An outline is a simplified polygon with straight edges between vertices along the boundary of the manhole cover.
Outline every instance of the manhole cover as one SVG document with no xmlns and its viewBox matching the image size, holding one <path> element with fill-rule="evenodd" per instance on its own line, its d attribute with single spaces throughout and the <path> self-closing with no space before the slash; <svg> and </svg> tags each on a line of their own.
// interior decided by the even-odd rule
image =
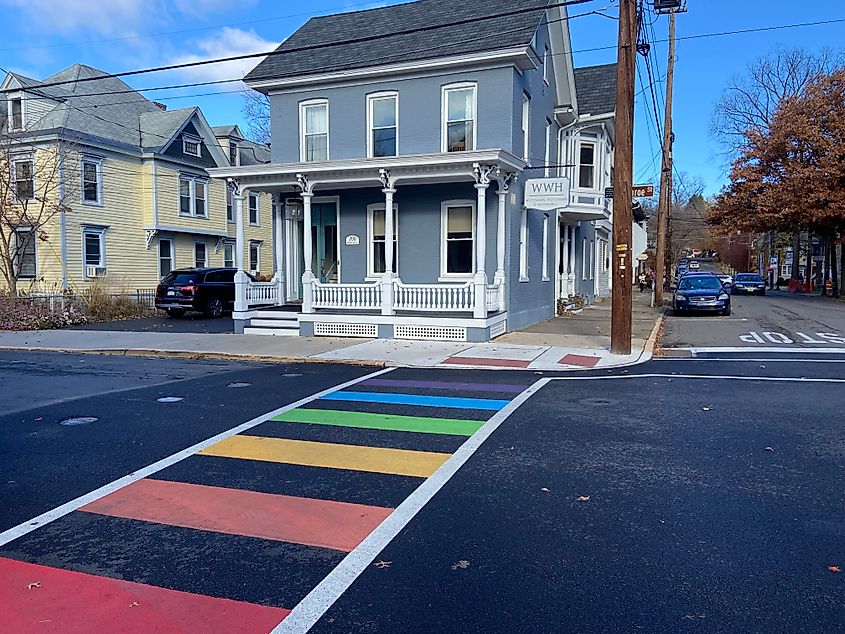
<svg viewBox="0 0 845 634">
<path fill-rule="evenodd" d="M 235 382 L 227 385 L 228 388 L 244 388 L 249 387 L 253 384 L 245 382 Z"/>
<path fill-rule="evenodd" d="M 64 419 L 58 424 L 65 426 L 72 426 L 85 425 L 93 423 L 99 419 L 96 417 L 74 417 L 72 418 Z"/>
<path fill-rule="evenodd" d="M 175 403 L 184 400 L 183 397 L 178 397 L 170 396 L 168 397 L 162 397 L 157 399 L 157 402 L 164 403 Z"/>
</svg>

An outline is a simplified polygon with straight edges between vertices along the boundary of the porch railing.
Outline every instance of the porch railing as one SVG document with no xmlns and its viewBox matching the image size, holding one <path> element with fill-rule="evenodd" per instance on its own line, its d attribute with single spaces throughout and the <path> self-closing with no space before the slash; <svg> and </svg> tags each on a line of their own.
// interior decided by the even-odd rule
<svg viewBox="0 0 845 634">
<path fill-rule="evenodd" d="M 472 282 L 459 285 L 420 284 L 406 284 L 396 280 L 394 284 L 394 308 L 398 310 L 460 312 L 469 312 L 473 310 L 474 304 L 474 290 Z"/>
<path fill-rule="evenodd" d="M 324 284 L 315 280 L 312 284 L 313 297 L 312 302 L 313 308 L 330 308 L 356 310 L 379 310 L 382 306 L 382 288 L 380 282 L 365 284 Z"/>
<path fill-rule="evenodd" d="M 504 290 L 502 283 L 497 283 L 492 285 L 488 285 L 486 291 L 486 305 L 488 312 L 495 312 L 499 311 L 500 307 L 503 303 L 501 300 L 501 294 Z"/>
<path fill-rule="evenodd" d="M 266 305 L 279 305 L 279 285 L 275 282 L 254 282 L 250 281 L 246 288 L 247 302 L 247 306 Z"/>
</svg>

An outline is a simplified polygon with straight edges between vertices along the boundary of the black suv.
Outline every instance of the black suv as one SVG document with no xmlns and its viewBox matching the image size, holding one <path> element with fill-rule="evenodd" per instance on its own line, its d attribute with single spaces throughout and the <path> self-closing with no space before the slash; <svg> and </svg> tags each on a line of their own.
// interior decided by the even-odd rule
<svg viewBox="0 0 845 634">
<path fill-rule="evenodd" d="M 156 290 L 155 307 L 164 310 L 172 317 L 180 317 L 190 310 L 204 312 L 209 318 L 220 318 L 226 310 L 231 310 L 234 304 L 235 292 L 234 276 L 237 270 L 232 268 L 176 269 L 162 279 Z"/>
</svg>

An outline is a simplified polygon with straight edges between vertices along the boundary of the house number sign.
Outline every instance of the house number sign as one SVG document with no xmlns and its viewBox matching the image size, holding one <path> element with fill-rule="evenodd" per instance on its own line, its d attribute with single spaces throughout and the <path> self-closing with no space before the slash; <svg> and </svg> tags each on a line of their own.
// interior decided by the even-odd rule
<svg viewBox="0 0 845 634">
<path fill-rule="evenodd" d="M 360 244 L 360 240 L 359 236 L 355 235 L 347 235 L 344 243 L 348 246 L 357 246 Z"/>
</svg>

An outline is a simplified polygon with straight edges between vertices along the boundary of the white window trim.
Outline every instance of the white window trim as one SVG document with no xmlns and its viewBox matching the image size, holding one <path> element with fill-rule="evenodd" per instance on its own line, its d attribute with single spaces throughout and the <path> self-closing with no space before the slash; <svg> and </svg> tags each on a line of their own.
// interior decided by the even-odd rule
<svg viewBox="0 0 845 634">
<path fill-rule="evenodd" d="M 552 141 L 551 142 L 552 123 L 548 118 L 546 121 L 545 134 L 545 147 L 544 162 L 545 166 L 544 175 L 548 178 L 551 174 L 551 147 Z"/>
<path fill-rule="evenodd" d="M 81 233 L 82 239 L 82 269 L 83 279 L 87 281 L 90 279 L 87 275 L 87 266 L 97 266 L 107 268 L 107 260 L 105 236 L 107 229 L 106 227 L 88 226 L 83 225 Z M 86 234 L 97 235 L 99 239 L 100 251 L 100 262 L 95 265 L 89 265 L 86 261 L 86 247 L 85 240 Z"/>
<path fill-rule="evenodd" d="M 306 137 L 306 108 L 311 106 L 324 105 L 326 109 L 326 161 L 330 160 L 331 155 L 330 146 L 330 132 L 331 128 L 330 121 L 330 108 L 328 99 L 311 99 L 299 103 L 299 134 L 300 156 L 300 162 L 317 162 L 307 160 Z"/>
<path fill-rule="evenodd" d="M 10 157 L 10 165 L 13 189 L 13 198 L 15 202 L 22 204 L 24 201 L 35 200 L 37 191 L 35 161 L 33 156 L 24 154 Z M 30 165 L 33 197 L 24 199 L 18 198 L 17 191 L 17 182 L 16 165 L 27 161 Z"/>
<path fill-rule="evenodd" d="M 80 162 L 81 167 L 80 172 L 80 199 L 82 205 L 103 207 L 103 180 L 102 167 L 104 159 L 101 157 L 87 156 L 83 156 Z M 94 164 L 96 169 L 97 189 L 97 201 L 85 201 L 85 189 L 84 167 L 85 163 Z"/>
<path fill-rule="evenodd" d="M 183 133 L 182 136 L 182 151 L 184 155 L 200 158 L 202 155 L 202 138 L 197 136 Z M 187 143 L 195 143 L 197 146 L 197 152 L 195 153 L 187 151 Z"/>
<path fill-rule="evenodd" d="M 225 240 L 223 246 L 223 252 L 224 268 L 235 268 L 237 260 L 236 256 L 237 254 L 237 249 L 236 242 L 229 240 Z M 226 253 L 226 248 L 231 248 L 232 255 L 231 264 L 227 264 Z"/>
<path fill-rule="evenodd" d="M 527 207 L 521 206 L 520 223 L 519 262 L 519 281 L 523 283 L 529 282 L 528 255 L 528 228 Z"/>
<path fill-rule="evenodd" d="M 261 214 L 261 199 L 260 192 L 249 192 L 247 199 L 247 220 L 249 226 L 258 227 L 260 226 Z M 256 221 L 252 222 L 250 214 L 250 201 L 254 199 L 255 201 Z"/>
<path fill-rule="evenodd" d="M 395 110 L 395 126 L 396 133 L 395 146 L 396 152 L 394 156 L 399 156 L 400 151 L 399 146 L 399 95 L 398 91 L 386 91 L 367 95 L 367 156 L 370 158 L 375 158 L 374 153 L 373 133 L 375 129 L 373 125 L 374 121 L 373 114 L 373 106 L 375 101 L 391 98 L 394 98 Z"/>
<path fill-rule="evenodd" d="M 208 242 L 205 240 L 194 240 L 193 258 L 193 262 L 194 268 L 208 268 L 209 264 L 209 255 Z M 202 266 L 197 265 L 197 245 L 203 245 L 204 249 L 204 261 Z"/>
<path fill-rule="evenodd" d="M 544 82 L 547 86 L 550 85 L 550 59 L 551 61 L 549 45 L 545 45 L 544 51 L 543 62 L 543 78 Z"/>
<path fill-rule="evenodd" d="M 577 163 L 576 184 L 578 189 L 594 192 L 599 190 L 598 165 L 598 145 L 597 141 L 579 139 L 577 146 Z M 586 145 L 593 147 L 593 161 L 592 165 L 593 173 L 593 188 L 582 187 L 580 179 L 581 175 L 581 168 L 587 164 L 581 164 L 581 148 Z"/>
<path fill-rule="evenodd" d="M 163 278 L 165 274 L 162 273 L 161 263 L 163 258 L 162 256 L 161 249 L 162 242 L 168 242 L 170 245 L 170 254 L 169 258 L 170 266 L 170 271 L 175 270 L 175 251 L 174 240 L 171 238 L 162 238 L 160 237 L 158 241 L 158 267 L 159 277 Z"/>
<path fill-rule="evenodd" d="M 583 237 L 582 240 L 582 258 L 581 256 L 582 264 L 582 280 L 587 280 L 587 256 L 588 252 L 587 245 L 587 238 Z"/>
<path fill-rule="evenodd" d="M 209 182 L 207 178 L 192 175 L 180 174 L 177 189 L 177 205 L 178 215 L 182 217 L 191 217 L 205 219 L 209 219 Z M 184 181 L 189 183 L 189 192 L 190 200 L 189 211 L 186 213 L 182 211 L 181 202 L 181 184 Z M 197 214 L 196 195 L 197 186 L 204 186 L 204 197 L 205 205 L 203 214 Z"/>
<path fill-rule="evenodd" d="M 523 155 L 522 157 L 524 161 L 530 164 L 529 156 L 530 150 L 530 118 L 531 98 L 528 93 L 523 93 L 522 115 L 521 126 L 523 134 Z"/>
<path fill-rule="evenodd" d="M 248 243 L 247 260 L 247 264 L 251 273 L 256 274 L 261 270 L 261 251 L 262 241 L 252 240 Z M 252 267 L 252 260 L 251 256 L 253 247 L 255 247 L 257 256 L 256 259 L 256 267 Z"/>
<path fill-rule="evenodd" d="M 27 101 L 22 93 L 10 94 L 7 99 L 7 127 L 10 132 L 21 131 L 26 128 L 27 118 Z M 13 127 L 12 101 L 21 101 L 21 127 Z"/>
<path fill-rule="evenodd" d="M 447 273 L 447 246 L 448 224 L 448 209 L 454 207 L 472 207 L 472 260 L 473 264 L 471 268 L 475 270 L 475 262 L 477 231 L 476 222 L 476 200 L 466 199 L 455 199 L 441 202 L 441 227 L 440 250 L 440 273 L 439 282 L 444 282 L 467 281 L 473 279 L 475 272 L 463 273 Z"/>
<path fill-rule="evenodd" d="M 589 273 L 589 279 L 592 280 L 594 279 L 595 263 L 596 254 L 595 247 L 595 240 L 590 240 L 590 250 Z"/>
<path fill-rule="evenodd" d="M 231 190 L 227 185 L 226 190 L 226 196 L 227 218 L 227 224 L 235 224 L 236 220 L 234 204 L 234 196 Z M 230 220 L 229 213 L 230 208 L 231 210 L 231 218 Z"/>
<path fill-rule="evenodd" d="M 19 279 L 24 280 L 33 280 L 38 279 L 38 250 L 37 239 L 33 227 L 21 226 L 15 228 L 13 232 L 14 246 L 14 257 L 12 262 L 14 275 Z M 20 267 L 19 264 L 21 259 L 20 244 L 18 241 L 18 234 L 27 233 L 31 234 L 29 239 L 32 240 L 34 251 L 34 272 L 32 276 L 21 277 L 19 271 Z"/>
<path fill-rule="evenodd" d="M 542 281 L 546 282 L 550 281 L 548 256 L 549 238 L 549 226 L 550 218 L 548 213 L 544 214 L 543 227 L 542 261 Z"/>
<path fill-rule="evenodd" d="M 366 280 L 371 281 L 377 281 L 382 279 L 383 273 L 375 273 L 374 268 L 374 213 L 374 211 L 386 211 L 386 203 L 375 203 L 367 206 L 367 265 Z M 394 223 L 393 227 L 394 237 L 394 251 L 396 262 L 396 269 L 392 272 L 398 276 L 399 260 L 399 255 L 398 250 L 399 246 L 398 231 L 398 205 L 394 202 Z"/>
<path fill-rule="evenodd" d="M 473 146 L 471 149 L 467 148 L 466 151 L 473 151 L 477 149 L 478 115 L 478 91 L 476 82 L 459 82 L 461 83 L 448 84 L 441 87 L 441 151 L 448 154 L 448 94 L 453 91 L 469 89 L 472 89 L 473 127 L 473 132 L 472 136 Z"/>
</svg>

